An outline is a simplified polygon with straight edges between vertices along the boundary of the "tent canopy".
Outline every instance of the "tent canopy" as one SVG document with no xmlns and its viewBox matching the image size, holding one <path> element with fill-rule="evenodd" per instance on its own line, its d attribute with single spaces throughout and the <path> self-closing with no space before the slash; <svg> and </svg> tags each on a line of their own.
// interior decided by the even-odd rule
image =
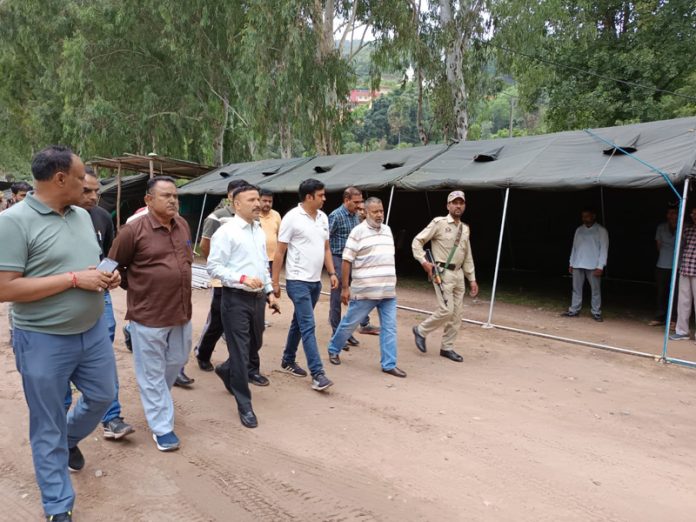
<svg viewBox="0 0 696 522">
<path fill-rule="evenodd" d="M 584 131 L 571 131 L 545 135 L 481 141 L 462 142 L 452 146 L 444 153 L 396 183 L 398 188 L 409 190 L 432 190 L 456 187 L 471 189 L 502 188 L 561 190 L 580 190 L 600 186 L 622 188 L 655 188 L 664 186 L 666 182 L 659 173 L 625 155 L 598 137 L 613 143 L 666 173 L 673 183 L 680 181 L 694 170 L 696 163 L 696 117 L 685 118 Z"/>
<path fill-rule="evenodd" d="M 303 179 L 314 178 L 324 181 L 328 192 L 337 192 L 352 184 L 362 190 L 378 191 L 394 187 L 409 191 L 444 190 L 453 188 L 476 189 L 514 188 L 536 190 L 582 190 L 596 187 L 633 188 L 657 188 L 666 186 L 664 178 L 658 173 L 613 147 L 612 143 L 667 174 L 672 183 L 680 182 L 689 174 L 696 174 L 696 117 L 676 119 L 580 131 L 571 131 L 535 136 L 462 142 L 452 145 L 435 145 L 373 152 L 228 164 L 212 171 L 180 188 L 180 195 L 225 195 L 229 181 L 238 178 L 279 193 L 295 193 Z"/>
<path fill-rule="evenodd" d="M 311 160 L 311 156 L 305 158 L 283 159 L 273 159 L 254 162 L 236 163 L 228 164 L 218 168 L 180 188 L 178 192 L 182 195 L 197 195 L 208 194 L 222 196 L 227 195 L 227 184 L 234 179 L 242 179 L 254 185 L 261 185 L 274 178 L 281 176 L 287 172 Z"/>
<path fill-rule="evenodd" d="M 391 186 L 395 181 L 412 172 L 446 150 L 446 145 L 432 145 L 414 148 L 328 156 L 318 156 L 282 175 L 270 178 L 262 186 L 276 192 L 296 192 L 301 182 L 310 178 L 318 179 L 324 183 L 328 192 L 343 191 L 349 184 L 363 190 L 380 190 Z"/>
</svg>

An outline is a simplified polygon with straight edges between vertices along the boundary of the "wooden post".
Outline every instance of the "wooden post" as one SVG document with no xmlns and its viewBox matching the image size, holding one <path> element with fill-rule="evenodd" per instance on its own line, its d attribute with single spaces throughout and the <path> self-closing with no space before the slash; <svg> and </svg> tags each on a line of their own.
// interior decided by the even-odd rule
<svg viewBox="0 0 696 522">
<path fill-rule="evenodd" d="M 117 234 L 120 230 L 121 222 L 120 214 L 121 196 L 121 188 L 122 190 L 121 181 L 121 164 L 119 161 L 118 168 L 116 177 L 117 185 L 116 208 L 116 218 Z"/>
<path fill-rule="evenodd" d="M 154 176 L 154 164 L 152 159 L 150 157 L 149 162 L 149 170 L 150 178 L 151 180 Z"/>
</svg>

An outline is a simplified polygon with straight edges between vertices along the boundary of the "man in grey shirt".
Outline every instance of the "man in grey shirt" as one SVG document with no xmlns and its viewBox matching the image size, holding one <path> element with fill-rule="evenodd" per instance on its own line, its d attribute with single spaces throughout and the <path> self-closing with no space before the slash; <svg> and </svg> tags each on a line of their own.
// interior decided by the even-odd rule
<svg viewBox="0 0 696 522">
<path fill-rule="evenodd" d="M 103 312 L 104 306 L 103 291 L 119 286 L 119 273 L 106 273 L 93 269 L 99 262 L 100 250 L 89 214 L 78 206 L 82 197 L 85 172 L 83 162 L 66 147 L 52 146 L 37 153 L 32 162 L 32 172 L 36 182 L 36 192 L 29 193 L 23 203 L 13 206 L 0 216 L 0 290 L 0 301 L 14 303 L 14 329 L 13 348 L 29 411 L 30 441 L 36 476 L 46 516 L 55 521 L 71 521 L 75 495 L 68 470 L 77 471 L 84 467 L 84 458 L 77 444 L 93 431 L 115 396 L 115 360 Z M 64 402 L 70 380 L 82 393 L 66 417 Z"/>
<path fill-rule="evenodd" d="M 659 326 L 665 323 L 668 306 L 670 285 L 673 262 L 675 241 L 675 235 L 678 217 L 677 205 L 672 204 L 668 206 L 666 214 L 666 221 L 657 226 L 655 238 L 658 255 L 655 272 L 656 290 L 656 314 L 654 319 L 648 323 L 651 326 Z M 676 305 L 673 309 L 673 314 L 675 313 Z"/>
</svg>

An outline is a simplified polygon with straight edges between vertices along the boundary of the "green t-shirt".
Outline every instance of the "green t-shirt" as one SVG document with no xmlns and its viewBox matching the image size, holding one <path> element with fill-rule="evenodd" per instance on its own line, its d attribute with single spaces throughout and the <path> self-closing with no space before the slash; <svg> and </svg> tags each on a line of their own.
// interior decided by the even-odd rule
<svg viewBox="0 0 696 522">
<path fill-rule="evenodd" d="M 69 207 L 62 216 L 28 193 L 24 201 L 12 207 L 0 215 L 0 271 L 19 272 L 27 279 L 62 274 L 84 270 L 99 263 L 100 250 L 89 213 L 83 209 L 73 206 Z M 14 302 L 13 307 L 13 317 L 15 326 L 21 329 L 50 334 L 69 335 L 82 333 L 94 326 L 102 314 L 104 307 L 103 294 L 79 289 L 68 290 L 34 302 Z"/>
</svg>

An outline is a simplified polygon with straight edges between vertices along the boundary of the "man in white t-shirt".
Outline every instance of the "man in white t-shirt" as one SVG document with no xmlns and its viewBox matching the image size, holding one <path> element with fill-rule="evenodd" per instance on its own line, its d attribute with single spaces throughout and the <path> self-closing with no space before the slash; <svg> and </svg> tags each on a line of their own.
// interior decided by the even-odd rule
<svg viewBox="0 0 696 522">
<path fill-rule="evenodd" d="M 281 365 L 282 369 L 298 377 L 305 377 L 308 373 L 296 363 L 296 353 L 301 339 L 309 368 L 312 377 L 312 388 L 321 392 L 333 384 L 325 375 L 316 340 L 315 327 L 314 308 L 320 296 L 322 267 L 325 266 L 329 274 L 332 290 L 338 287 L 338 281 L 329 244 L 329 230 L 328 217 L 320 210 L 325 200 L 325 191 L 323 182 L 311 178 L 302 182 L 299 187 L 300 204 L 284 216 L 281 222 L 276 250 L 272 266 L 272 282 L 275 296 L 280 297 L 279 277 L 287 251 L 286 284 L 287 293 L 294 305 L 294 313 L 287 339 Z"/>
</svg>

